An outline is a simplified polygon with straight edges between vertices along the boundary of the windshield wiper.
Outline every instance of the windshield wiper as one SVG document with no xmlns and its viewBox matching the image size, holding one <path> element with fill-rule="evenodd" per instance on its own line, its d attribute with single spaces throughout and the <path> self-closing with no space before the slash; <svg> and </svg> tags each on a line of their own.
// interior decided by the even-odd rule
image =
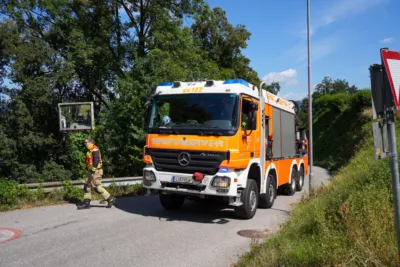
<svg viewBox="0 0 400 267">
<path fill-rule="evenodd" d="M 180 133 L 178 131 L 174 130 L 160 130 L 160 133 L 163 134 L 172 134 L 177 135 Z"/>
<path fill-rule="evenodd" d="M 222 136 L 223 134 L 223 133 L 216 131 L 218 132 L 210 131 L 200 131 L 200 135 L 209 135 Z"/>
</svg>

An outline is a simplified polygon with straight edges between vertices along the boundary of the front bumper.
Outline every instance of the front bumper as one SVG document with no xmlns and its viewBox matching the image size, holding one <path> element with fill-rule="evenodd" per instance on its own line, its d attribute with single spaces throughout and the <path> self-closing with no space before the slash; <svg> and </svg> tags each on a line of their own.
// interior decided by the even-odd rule
<svg viewBox="0 0 400 267">
<path fill-rule="evenodd" d="M 202 196 L 210 195 L 208 196 L 224 196 L 237 197 L 237 176 L 235 172 L 220 172 L 213 175 L 205 175 L 201 182 L 195 182 L 187 183 L 177 182 L 177 177 L 189 178 L 193 174 L 165 172 L 159 172 L 153 167 L 147 167 L 143 169 L 143 184 L 146 189 L 166 191 L 173 193 Z M 229 181 L 228 186 L 226 187 L 213 186 L 213 181 L 218 177 L 226 177 L 222 179 L 224 182 Z"/>
</svg>

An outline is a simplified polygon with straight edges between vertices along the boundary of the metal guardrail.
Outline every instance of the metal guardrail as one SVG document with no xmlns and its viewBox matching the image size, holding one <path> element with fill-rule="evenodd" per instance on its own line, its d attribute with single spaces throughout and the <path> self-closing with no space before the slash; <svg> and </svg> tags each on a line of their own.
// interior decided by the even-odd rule
<svg viewBox="0 0 400 267">
<path fill-rule="evenodd" d="M 111 185 L 114 180 L 116 185 L 126 185 L 141 184 L 142 182 L 142 177 L 140 176 L 138 177 L 124 177 L 110 178 L 106 178 L 102 179 L 102 182 L 103 186 L 107 187 Z M 27 188 L 31 190 L 35 190 L 41 185 L 43 186 L 44 192 L 45 193 L 49 193 L 53 191 L 54 190 L 59 190 L 63 188 L 63 182 L 48 182 L 46 183 L 38 183 L 24 184 L 20 184 L 20 186 L 27 186 Z M 83 188 L 84 182 L 85 181 L 79 180 L 74 180 L 70 182 L 74 186 Z"/>
</svg>

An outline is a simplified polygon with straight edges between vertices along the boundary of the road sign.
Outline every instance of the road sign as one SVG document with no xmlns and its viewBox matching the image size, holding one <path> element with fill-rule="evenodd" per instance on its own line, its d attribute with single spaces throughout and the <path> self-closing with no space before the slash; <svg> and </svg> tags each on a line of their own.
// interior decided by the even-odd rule
<svg viewBox="0 0 400 267">
<path fill-rule="evenodd" d="M 386 71 L 389 81 L 395 103 L 397 108 L 398 115 L 400 118 L 400 52 L 388 50 L 386 49 L 382 49 L 381 52 L 382 59 L 385 66 Z"/>
<path fill-rule="evenodd" d="M 94 130 L 94 111 L 93 102 L 79 102 L 75 103 L 58 103 L 59 121 L 59 126 L 61 131 L 75 131 Z"/>
<path fill-rule="evenodd" d="M 393 106 L 393 95 L 391 91 L 388 79 L 385 68 L 383 64 L 372 64 L 369 69 L 370 71 L 371 88 L 371 92 L 373 112 L 373 119 L 380 119 L 385 117 L 386 112 L 387 108 Z"/>
<path fill-rule="evenodd" d="M 400 186 L 399 169 L 397 148 L 395 128 L 394 111 L 397 108 L 398 115 L 400 118 L 400 52 L 391 51 L 386 48 L 380 50 L 382 66 L 375 64 L 370 67 L 371 78 L 372 104 L 374 112 L 374 120 L 377 116 L 380 121 L 373 124 L 374 134 L 375 155 L 376 159 L 382 158 L 381 156 L 389 155 L 392 178 L 392 182 L 395 210 L 395 220 L 397 237 L 398 253 L 400 257 Z M 386 147 L 386 134 L 387 136 L 388 153 L 382 153 L 382 147 Z M 393 101 L 387 98 L 391 90 Z M 385 124 L 387 128 L 387 133 L 384 133 L 383 131 Z M 383 118 L 380 116 L 383 107 Z M 394 99 L 395 104 L 396 108 L 392 105 Z"/>
</svg>

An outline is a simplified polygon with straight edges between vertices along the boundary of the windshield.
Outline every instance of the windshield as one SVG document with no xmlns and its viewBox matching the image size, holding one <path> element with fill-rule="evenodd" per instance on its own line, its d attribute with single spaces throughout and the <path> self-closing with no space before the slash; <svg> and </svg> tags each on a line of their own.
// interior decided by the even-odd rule
<svg viewBox="0 0 400 267">
<path fill-rule="evenodd" d="M 167 130 L 171 130 L 175 131 L 186 130 L 185 132 L 191 131 L 199 129 L 204 130 L 233 130 L 237 129 L 238 110 L 238 96 L 235 94 L 183 94 L 181 95 L 159 95 L 154 98 L 148 122 L 149 130 L 160 132 Z"/>
</svg>

